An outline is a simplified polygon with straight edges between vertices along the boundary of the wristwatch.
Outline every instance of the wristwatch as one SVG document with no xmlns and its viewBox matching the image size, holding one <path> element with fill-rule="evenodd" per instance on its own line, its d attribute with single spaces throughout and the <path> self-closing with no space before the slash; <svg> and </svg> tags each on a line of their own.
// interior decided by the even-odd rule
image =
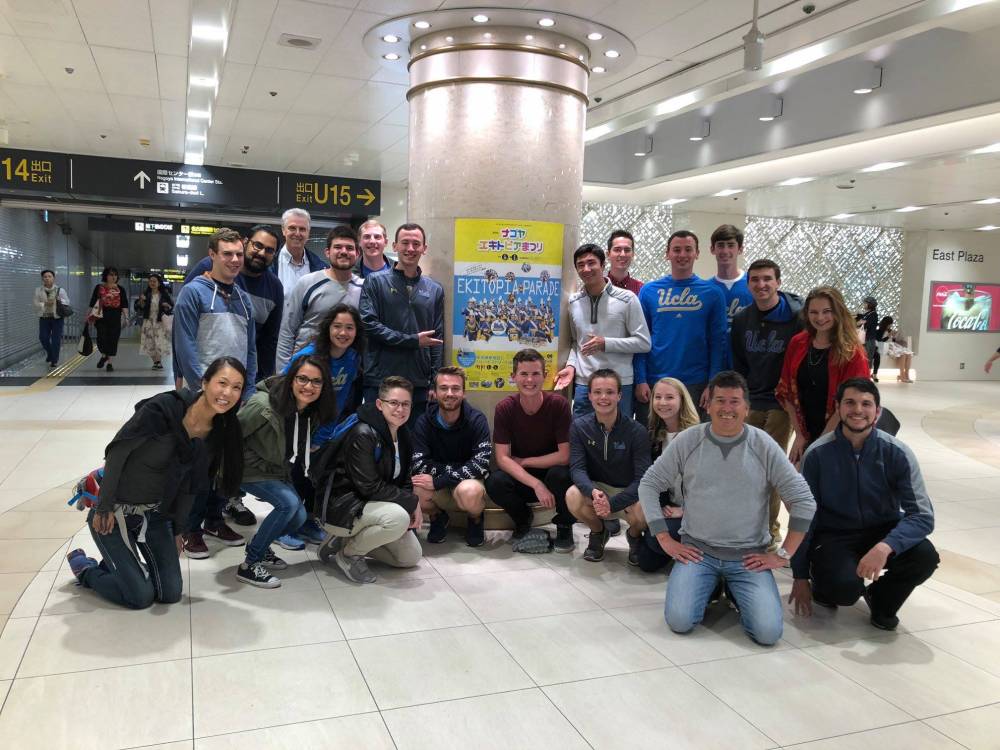
<svg viewBox="0 0 1000 750">
<path fill-rule="evenodd" d="M 790 564 L 792 558 L 792 554 L 787 551 L 784 547 L 779 547 L 776 551 L 777 556 L 778 556 Z"/>
</svg>

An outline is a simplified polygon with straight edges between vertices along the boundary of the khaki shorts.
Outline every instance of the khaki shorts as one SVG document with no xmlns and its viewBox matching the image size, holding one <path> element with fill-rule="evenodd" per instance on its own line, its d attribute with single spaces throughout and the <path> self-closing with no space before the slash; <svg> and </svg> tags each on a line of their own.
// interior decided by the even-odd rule
<svg viewBox="0 0 1000 750">
<path fill-rule="evenodd" d="M 451 490 L 455 488 L 442 488 L 444 489 L 435 490 L 432 496 L 432 501 L 438 508 L 447 512 L 461 512 Z M 485 496 L 486 502 L 486 508 L 490 508 L 499 509 L 499 507 Z M 485 484 L 480 480 L 467 480 L 474 481 L 482 487 L 485 494 Z"/>
</svg>

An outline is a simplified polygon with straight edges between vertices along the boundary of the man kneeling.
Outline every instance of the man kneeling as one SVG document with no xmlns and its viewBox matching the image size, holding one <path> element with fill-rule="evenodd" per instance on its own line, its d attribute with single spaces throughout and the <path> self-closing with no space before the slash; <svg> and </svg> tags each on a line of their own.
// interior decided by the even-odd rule
<svg viewBox="0 0 1000 750">
<path fill-rule="evenodd" d="M 358 408 L 358 421 L 346 434 L 334 460 L 334 470 L 326 519 L 332 526 L 332 532 L 319 548 L 319 556 L 325 563 L 332 557 L 347 577 L 357 583 L 372 583 L 377 578 L 368 568 L 365 557 L 369 555 L 380 562 L 396 567 L 414 567 L 422 557 L 422 549 L 416 536 L 408 532 L 419 505 L 410 478 L 412 451 L 410 435 L 406 425 L 412 406 L 413 385 L 404 378 L 391 375 L 382 381 L 374 404 L 365 404 Z"/>
<path fill-rule="evenodd" d="M 638 486 L 643 475 L 649 467 L 651 452 L 647 430 L 632 419 L 618 412 L 622 391 L 621 379 L 613 369 L 599 369 L 588 378 L 588 397 L 593 408 L 593 413 L 584 413 L 573 421 L 570 431 L 570 475 L 574 484 L 566 493 L 566 502 L 571 513 L 590 528 L 589 544 L 583 556 L 588 561 L 602 560 L 609 533 L 603 521 L 612 518 L 624 518 L 628 523 L 627 539 L 629 544 L 628 563 L 637 566 L 645 521 L 638 503 Z"/>
<path fill-rule="evenodd" d="M 666 553 L 676 561 L 667 586 L 665 613 L 666 624 L 676 633 L 688 633 L 700 622 L 717 585 L 727 586 L 748 635 L 760 645 L 774 645 L 783 633 L 782 604 L 771 569 L 786 566 L 804 537 L 816 509 L 809 487 L 785 456 L 784 451 L 762 430 L 744 424 L 750 407 L 746 381 L 738 373 L 723 370 L 708 384 L 708 412 L 711 422 L 688 428 L 677 436 L 646 473 L 639 486 L 639 499 L 651 530 Z M 776 489 L 790 511 L 789 530 L 783 546 L 773 554 L 766 551 L 771 541 L 768 506 L 772 487 Z M 659 504 L 660 493 L 674 486 L 678 478 L 683 489 L 679 502 L 683 508 L 680 543 L 671 538 Z"/>
</svg>

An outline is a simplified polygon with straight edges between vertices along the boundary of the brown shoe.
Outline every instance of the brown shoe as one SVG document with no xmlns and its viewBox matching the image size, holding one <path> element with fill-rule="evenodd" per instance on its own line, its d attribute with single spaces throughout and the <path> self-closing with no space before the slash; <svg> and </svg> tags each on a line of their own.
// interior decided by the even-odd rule
<svg viewBox="0 0 1000 750">
<path fill-rule="evenodd" d="M 223 522 L 215 526 L 204 526 L 204 533 L 216 539 L 224 545 L 234 547 L 243 546 L 246 542 L 245 537 L 232 530 L 229 526 Z"/>
<path fill-rule="evenodd" d="M 183 547 L 185 555 L 189 558 L 196 559 L 204 559 L 209 557 L 209 551 L 203 539 L 202 532 L 189 532 L 183 534 Z"/>
</svg>

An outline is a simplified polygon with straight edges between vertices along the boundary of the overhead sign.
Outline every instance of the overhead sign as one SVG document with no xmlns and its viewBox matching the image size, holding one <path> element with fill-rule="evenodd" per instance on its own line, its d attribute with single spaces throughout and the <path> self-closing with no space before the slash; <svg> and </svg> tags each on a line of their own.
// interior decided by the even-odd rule
<svg viewBox="0 0 1000 750">
<path fill-rule="evenodd" d="M 77 195 L 89 195 L 128 198 L 144 203 L 202 203 L 232 207 L 249 208 L 274 207 L 277 202 L 277 174 L 272 172 L 125 159 L 79 156 L 73 156 L 70 192 Z"/>
<path fill-rule="evenodd" d="M 67 158 L 64 154 L 10 149 L 0 149 L 0 189 L 24 190 L 51 193 L 67 192 Z"/>
<path fill-rule="evenodd" d="M 319 213 L 380 215 L 381 181 L 350 178 L 299 174 L 282 174 L 280 181 L 280 205 L 285 208 L 298 207 Z"/>
<path fill-rule="evenodd" d="M 210 236 L 222 227 L 218 225 L 198 225 L 178 222 L 138 220 L 98 217 L 89 217 L 88 222 L 88 228 L 92 231 L 121 232 L 128 233 L 146 233 L 172 235 Z M 248 227 L 243 224 L 228 224 L 228 228 L 235 229 L 243 233 Z"/>
</svg>

